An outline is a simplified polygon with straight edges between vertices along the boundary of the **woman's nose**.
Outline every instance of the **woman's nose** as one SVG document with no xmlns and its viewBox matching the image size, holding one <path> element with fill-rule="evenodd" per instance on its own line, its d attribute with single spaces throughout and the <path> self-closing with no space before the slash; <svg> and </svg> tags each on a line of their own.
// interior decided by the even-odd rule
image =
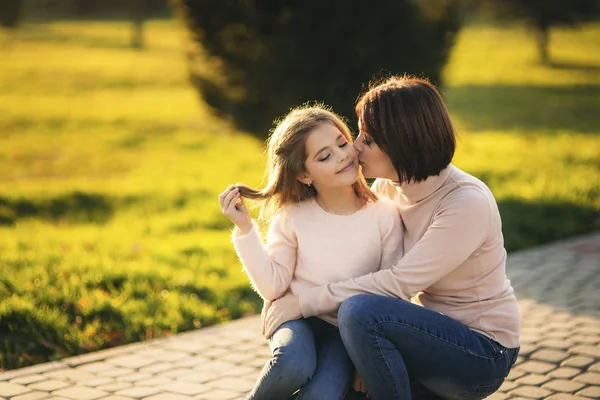
<svg viewBox="0 0 600 400">
<path fill-rule="evenodd" d="M 357 140 L 353 144 L 354 149 L 358 152 L 360 153 L 362 151 L 362 147 Z"/>
</svg>

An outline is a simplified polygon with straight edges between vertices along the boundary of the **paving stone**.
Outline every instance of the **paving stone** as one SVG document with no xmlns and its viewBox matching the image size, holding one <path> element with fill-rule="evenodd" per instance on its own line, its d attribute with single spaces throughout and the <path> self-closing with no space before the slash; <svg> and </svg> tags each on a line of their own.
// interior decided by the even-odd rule
<svg viewBox="0 0 600 400">
<path fill-rule="evenodd" d="M 173 379 L 162 376 L 155 376 L 151 378 L 146 380 L 136 382 L 136 385 L 147 386 L 159 386 L 169 384 L 175 381 Z"/>
<path fill-rule="evenodd" d="M 142 368 L 138 371 L 145 373 L 149 373 L 154 374 L 175 369 L 177 367 L 173 364 L 169 363 L 160 363 Z"/>
<path fill-rule="evenodd" d="M 573 356 L 563 361 L 560 365 L 562 366 L 566 366 L 578 368 L 584 368 L 592 364 L 595 360 L 592 358 L 585 356 Z"/>
<path fill-rule="evenodd" d="M 60 389 L 70 386 L 72 384 L 61 380 L 53 379 L 50 379 L 28 385 L 29 389 L 44 391 L 48 392 Z"/>
<path fill-rule="evenodd" d="M 179 381 L 180 382 L 164 385 L 159 387 L 159 389 L 172 392 L 179 394 L 192 396 L 210 391 L 212 387 L 205 385 L 191 382 Z"/>
<path fill-rule="evenodd" d="M 577 335 L 578 336 L 574 339 L 577 343 L 589 345 L 598 345 L 600 342 L 600 334 L 599 336 L 595 336 Z"/>
<path fill-rule="evenodd" d="M 552 392 L 548 390 L 533 386 L 520 386 L 510 392 L 508 394 L 530 398 L 538 399 L 543 398 L 551 394 Z"/>
<path fill-rule="evenodd" d="M 129 382 L 134 382 L 144 380 L 146 380 L 152 377 L 152 375 L 147 373 L 133 373 L 133 374 L 116 377 L 117 382 L 118 381 Z"/>
<path fill-rule="evenodd" d="M 11 397 L 11 400 L 37 400 L 47 398 L 49 394 L 46 392 L 39 391 L 35 391 L 33 392 L 29 392 L 25 394 L 14 397 Z"/>
<path fill-rule="evenodd" d="M 569 357 L 569 353 L 564 351 L 548 349 L 542 349 L 532 353 L 530 357 L 532 359 L 543 361 L 551 363 L 558 363 L 563 360 Z"/>
<path fill-rule="evenodd" d="M 62 369 L 48 372 L 44 374 L 46 376 L 50 378 L 61 379 L 77 382 L 89 381 L 97 378 L 98 377 L 87 372 L 71 368 L 65 368 L 67 369 Z"/>
<path fill-rule="evenodd" d="M 557 393 L 545 398 L 545 400 L 581 400 L 581 398 L 577 396 L 569 394 L 563 393 Z"/>
<path fill-rule="evenodd" d="M 593 385 L 600 385 L 600 373 L 592 372 L 586 372 L 584 373 L 576 376 L 574 379 L 580 382 L 582 382 Z"/>
<path fill-rule="evenodd" d="M 82 386 L 75 386 L 53 392 L 53 394 L 75 400 L 92 400 L 100 398 L 108 395 L 109 393 L 95 389 Z"/>
<path fill-rule="evenodd" d="M 200 383 L 205 383 L 210 382 L 219 378 L 223 376 L 222 373 L 216 373 L 208 371 L 194 371 L 188 374 L 179 376 L 175 379 L 186 381 Z"/>
<path fill-rule="evenodd" d="M 541 361 L 530 360 L 523 363 L 519 365 L 519 369 L 528 372 L 533 373 L 544 374 L 552 370 L 557 368 L 557 366 L 553 364 Z"/>
<path fill-rule="evenodd" d="M 501 386 L 498 390 L 502 392 L 508 392 L 518 386 L 515 382 L 511 381 L 505 380 Z"/>
<path fill-rule="evenodd" d="M 215 360 L 208 363 L 194 367 L 193 370 L 201 371 L 205 371 L 208 370 L 212 372 L 221 372 L 229 370 L 236 367 L 236 365 L 235 364 L 223 362 L 218 360 Z"/>
<path fill-rule="evenodd" d="M 600 398 L 600 386 L 595 386 L 593 387 L 589 387 L 582 390 L 576 393 L 578 396 L 582 396 L 596 399 Z"/>
<path fill-rule="evenodd" d="M 114 383 L 115 382 L 103 385 L 97 387 L 97 389 L 102 390 L 108 392 L 117 392 L 117 391 L 126 389 L 132 387 L 132 384 L 127 382 L 122 382 Z"/>
<path fill-rule="evenodd" d="M 574 368 L 570 367 L 560 367 L 555 370 L 551 371 L 548 375 L 549 377 L 554 378 L 571 378 L 583 372 L 579 369 Z"/>
<path fill-rule="evenodd" d="M 91 373 L 95 373 L 108 370 L 114 368 L 113 366 L 104 362 L 92 362 L 94 363 L 85 364 L 75 367 L 75 369 L 81 371 Z"/>
<path fill-rule="evenodd" d="M 230 370 L 225 371 L 221 374 L 224 376 L 233 376 L 237 377 L 250 374 L 258 374 L 258 370 L 255 368 L 242 365 L 242 366 L 237 367 Z"/>
<path fill-rule="evenodd" d="M 121 396 L 110 396 L 106 397 L 101 399 L 102 400 L 134 400 L 133 398 Z"/>
<path fill-rule="evenodd" d="M 43 380 L 47 378 L 41 375 L 27 375 L 29 376 L 18 377 L 11 380 L 10 381 L 11 383 L 25 385 L 32 383 L 38 382 Z"/>
<path fill-rule="evenodd" d="M 106 362 L 121 367 L 135 369 L 143 367 L 153 363 L 154 360 L 147 358 L 135 355 L 125 355 L 127 356 L 122 356 L 111 358 L 106 360 Z"/>
<path fill-rule="evenodd" d="M 588 370 L 594 372 L 600 372 L 600 362 L 597 362 L 590 366 L 589 366 Z"/>
<path fill-rule="evenodd" d="M 568 352 L 578 354 L 591 357 L 596 359 L 600 359 L 600 347 L 593 346 L 589 345 L 579 345 L 581 346 L 577 346 L 570 348 L 569 348 Z"/>
<path fill-rule="evenodd" d="M 131 369 L 122 368 L 113 366 L 111 369 L 99 372 L 98 375 L 102 377 L 113 377 L 122 376 L 130 374 L 132 374 L 134 371 Z"/>
<path fill-rule="evenodd" d="M 100 377 L 102 378 L 98 378 L 87 381 L 81 381 L 77 383 L 83 385 L 88 386 L 95 387 L 108 384 L 114 382 L 114 379 L 110 378 L 104 378 Z"/>
<path fill-rule="evenodd" d="M 159 394 L 144 398 L 144 400 L 191 400 L 195 399 L 193 397 L 181 395 L 173 393 L 162 393 L 160 394 Z"/>
<path fill-rule="evenodd" d="M 237 391 L 243 393 L 250 391 L 254 387 L 255 381 L 244 379 L 227 377 L 210 382 L 209 385 L 216 388 L 221 389 L 225 389 Z"/>
<path fill-rule="evenodd" d="M 187 353 L 177 351 L 161 349 L 156 349 L 152 350 L 148 350 L 137 354 L 138 356 L 151 359 L 156 361 L 165 362 L 173 362 L 189 357 Z"/>
<path fill-rule="evenodd" d="M 533 344 L 524 344 L 520 346 L 519 355 L 522 356 L 527 356 L 540 348 L 537 345 Z"/>
<path fill-rule="evenodd" d="M 542 385 L 543 388 L 551 390 L 557 392 L 561 392 L 572 393 L 577 391 L 586 385 L 572 380 L 558 379 L 554 379 Z"/>
<path fill-rule="evenodd" d="M 199 395 L 195 397 L 196 399 L 209 400 L 229 400 L 238 399 L 240 395 L 240 392 L 235 392 L 228 390 L 214 390 L 203 394 Z"/>
<path fill-rule="evenodd" d="M 156 394 L 162 391 L 154 387 L 144 386 L 135 386 L 133 387 L 117 391 L 115 394 L 122 396 L 126 396 L 136 398 L 142 398 Z"/>
<path fill-rule="evenodd" d="M 536 386 L 540 385 L 545 382 L 546 382 L 550 379 L 548 376 L 540 374 L 528 374 L 515 381 L 519 385 L 529 385 Z"/>
<path fill-rule="evenodd" d="M 508 399 L 508 395 L 506 393 L 498 392 L 497 392 L 485 398 L 488 400 L 503 400 Z"/>
<path fill-rule="evenodd" d="M 27 387 L 19 384 L 5 382 L 0 382 L 0 396 L 9 397 L 18 395 L 26 393 L 32 390 Z"/>
<path fill-rule="evenodd" d="M 519 365 L 519 368 L 515 368 L 511 369 L 511 370 L 508 376 L 507 375 L 507 380 L 513 381 L 526 374 L 526 372 L 522 370 L 518 369 L 521 367 Z"/>
</svg>

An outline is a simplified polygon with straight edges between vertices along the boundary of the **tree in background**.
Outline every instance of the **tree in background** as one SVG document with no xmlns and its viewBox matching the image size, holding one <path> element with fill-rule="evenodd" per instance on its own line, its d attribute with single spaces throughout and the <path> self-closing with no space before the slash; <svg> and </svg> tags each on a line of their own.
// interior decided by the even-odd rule
<svg viewBox="0 0 600 400">
<path fill-rule="evenodd" d="M 0 26 L 7 28 L 16 28 L 19 23 L 22 16 L 23 2 L 22 0 L 0 0 Z"/>
<path fill-rule="evenodd" d="M 132 27 L 131 47 L 136 48 L 142 48 L 144 45 L 144 23 L 146 15 L 146 0 L 130 0 L 130 8 Z"/>
<path fill-rule="evenodd" d="M 455 0 L 401 0 L 374 2 L 360 2 L 309 0 L 298 2 L 267 0 L 172 0 L 186 22 L 196 46 L 189 53 L 191 78 L 203 99 L 222 116 L 229 117 L 240 128 L 262 136 L 267 134 L 273 119 L 288 112 L 290 108 L 308 101 L 319 101 L 328 104 L 345 117 L 354 117 L 353 107 L 359 93 L 374 75 L 385 73 L 409 73 L 426 77 L 439 85 L 442 70 L 461 24 L 462 3 Z"/>
<path fill-rule="evenodd" d="M 550 63 L 549 45 L 551 28 L 557 26 L 565 26 L 574 27 L 584 22 L 596 19 L 600 16 L 600 0 L 489 0 L 487 1 L 501 16 L 515 15 L 525 20 L 532 30 L 534 34 L 540 59 L 544 63 Z"/>
</svg>

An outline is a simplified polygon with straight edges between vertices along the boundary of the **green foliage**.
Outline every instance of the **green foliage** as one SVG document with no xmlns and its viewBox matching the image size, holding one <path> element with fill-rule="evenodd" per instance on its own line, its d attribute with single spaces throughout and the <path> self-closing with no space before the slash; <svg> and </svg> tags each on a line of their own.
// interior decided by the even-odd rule
<svg viewBox="0 0 600 400">
<path fill-rule="evenodd" d="M 21 21 L 23 5 L 23 0 L 3 0 L 0 4 L 0 26 L 8 28 L 15 28 Z"/>
<path fill-rule="evenodd" d="M 230 224 L 221 214 L 215 197 L 229 184 L 240 181 L 252 185 L 260 184 L 264 164 L 263 145 L 259 140 L 236 132 L 227 123 L 213 118 L 186 80 L 186 63 L 181 55 L 184 32 L 171 22 L 148 22 L 146 51 L 129 51 L 122 45 L 130 32 L 128 23 L 87 21 L 24 26 L 2 42 L 8 56 L 0 66 L 0 188 L 0 333 L 0 367 L 13 368 L 206 326 L 258 311 L 260 304 L 230 244 Z M 511 251 L 600 229 L 600 149 L 598 116 L 600 77 L 599 25 L 591 25 L 580 31 L 557 31 L 553 45 L 558 67 L 535 63 L 535 51 L 522 28 L 470 27 L 462 31 L 445 74 L 444 94 L 461 138 L 454 163 L 486 181 L 496 195 L 503 218 L 506 247 Z"/>
<path fill-rule="evenodd" d="M 221 115 L 231 118 L 235 126 L 263 137 L 267 136 L 272 120 L 288 112 L 290 108 L 306 102 L 325 102 L 346 118 L 355 119 L 353 103 L 362 88 L 374 75 L 389 72 L 423 75 L 438 83 L 460 24 L 459 3 L 453 0 L 414 1 L 400 0 L 379 3 L 313 0 L 294 3 L 259 0 L 254 2 L 174 0 L 183 15 L 198 47 L 190 51 L 192 79 L 203 99 Z M 194 64 L 206 65 L 206 59 L 214 68 L 196 68 Z"/>
</svg>

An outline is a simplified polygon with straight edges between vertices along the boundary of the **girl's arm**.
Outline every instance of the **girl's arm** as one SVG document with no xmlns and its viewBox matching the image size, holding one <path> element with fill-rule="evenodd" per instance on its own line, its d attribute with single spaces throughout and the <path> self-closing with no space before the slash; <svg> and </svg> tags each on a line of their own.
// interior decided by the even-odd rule
<svg viewBox="0 0 600 400">
<path fill-rule="evenodd" d="M 297 243 L 296 238 L 282 215 L 278 215 L 273 218 L 269 227 L 265 246 L 254 224 L 247 233 L 242 234 L 236 229 L 233 235 L 233 242 L 237 253 L 244 266 L 244 270 L 250 278 L 255 289 L 265 300 L 275 300 L 285 293 L 292 279 L 296 263 L 296 257 Z"/>
<path fill-rule="evenodd" d="M 366 293 L 378 294 L 408 300 L 420 291 L 430 286 L 462 264 L 483 242 L 491 225 L 491 210 L 490 201 L 484 193 L 476 189 L 464 189 L 448 196 L 443 207 L 433 217 L 433 221 L 421 239 L 405 255 L 390 268 L 341 282 L 325 285 L 304 291 L 299 296 L 300 311 L 304 317 L 314 316 L 336 311 L 345 299 L 357 294 Z"/>
</svg>

